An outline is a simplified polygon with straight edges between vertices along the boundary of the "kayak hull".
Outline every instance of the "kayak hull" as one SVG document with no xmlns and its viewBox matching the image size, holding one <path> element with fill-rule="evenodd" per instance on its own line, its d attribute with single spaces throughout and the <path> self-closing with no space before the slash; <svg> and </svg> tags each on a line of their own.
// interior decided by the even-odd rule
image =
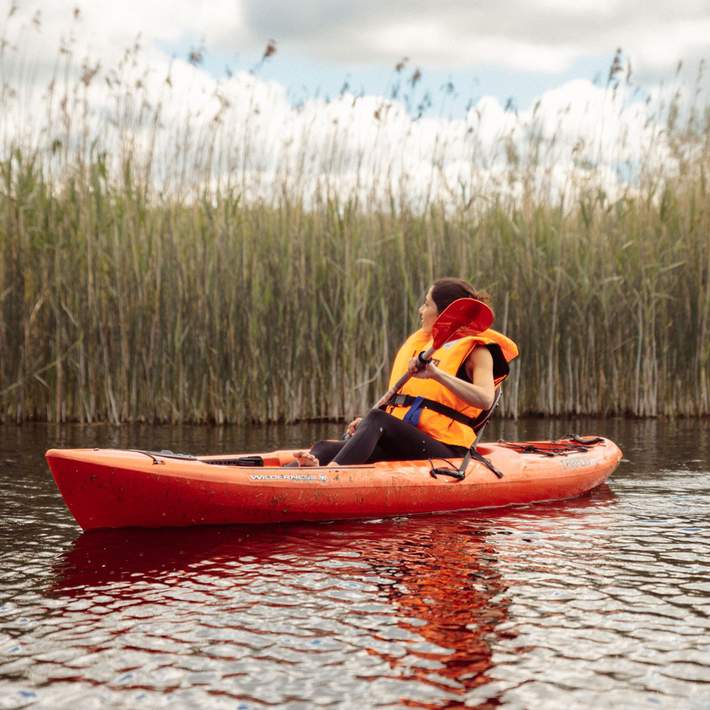
<svg viewBox="0 0 710 710">
<path fill-rule="evenodd" d="M 227 457 L 176 458 L 167 454 L 104 449 L 49 450 L 45 456 L 58 487 L 71 513 L 84 530 L 103 528 L 247 524 L 385 517 L 504 506 L 578 497 L 607 480 L 623 455 L 616 444 L 604 438 L 583 450 L 556 456 L 515 451 L 502 444 L 481 445 L 478 450 L 504 475 L 500 479 L 480 461 L 469 464 L 464 481 L 431 473 L 432 464 L 428 461 L 388 462 L 357 466 L 298 468 L 283 467 L 283 463 L 293 460 L 292 452 L 284 451 L 260 455 L 266 466 L 214 465 Z"/>
</svg>

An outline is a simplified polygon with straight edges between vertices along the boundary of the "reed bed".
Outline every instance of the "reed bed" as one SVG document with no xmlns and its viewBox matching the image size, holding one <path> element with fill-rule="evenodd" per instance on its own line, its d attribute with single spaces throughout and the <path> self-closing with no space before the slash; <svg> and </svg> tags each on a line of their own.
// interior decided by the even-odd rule
<svg viewBox="0 0 710 710">
<path fill-rule="evenodd" d="M 228 121 L 220 111 L 202 125 L 190 114 L 166 124 L 164 99 L 115 73 L 110 91 L 114 119 L 107 121 L 88 109 L 92 76 L 63 71 L 63 56 L 39 111 L 8 110 L 0 120 L 3 143 L 0 164 L 0 419 L 96 422 L 264 422 L 346 418 L 366 410 L 384 390 L 393 353 L 416 324 L 416 310 L 428 284 L 442 274 L 464 277 L 492 293 L 498 328 L 517 340 L 522 354 L 504 390 L 503 414 L 710 415 L 710 203 L 707 180 L 710 163 L 710 112 L 702 106 L 684 112 L 679 98 L 659 106 L 656 118 L 672 170 L 665 172 L 657 154 L 634 166 L 634 178 L 612 194 L 593 169 L 561 191 L 538 179 L 554 170 L 554 138 L 531 131 L 515 146 L 502 134 L 493 154 L 465 161 L 469 181 L 434 189 L 448 181 L 434 158 L 417 200 L 407 200 L 408 179 L 393 168 L 407 156 L 371 157 L 367 150 L 388 140 L 371 111 L 375 132 L 358 158 L 342 151 L 349 138 L 336 132 L 330 143 L 302 128 L 296 152 L 275 140 L 271 155 L 258 154 L 253 110 Z M 502 167 L 496 179 L 483 163 L 495 158 Z M 9 107 L 11 82 L 5 73 L 3 99 Z"/>
</svg>

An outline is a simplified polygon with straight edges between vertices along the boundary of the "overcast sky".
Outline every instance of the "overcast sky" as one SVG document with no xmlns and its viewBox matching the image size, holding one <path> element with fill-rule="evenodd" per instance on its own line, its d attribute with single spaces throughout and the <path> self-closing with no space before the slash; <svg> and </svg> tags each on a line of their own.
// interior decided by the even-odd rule
<svg viewBox="0 0 710 710">
<path fill-rule="evenodd" d="M 414 173 L 442 158 L 450 166 L 460 159 L 464 137 L 476 122 L 476 140 L 487 140 L 489 149 L 519 122 L 518 137 L 533 120 L 541 121 L 567 152 L 555 166 L 563 177 L 568 164 L 579 163 L 581 157 L 616 171 L 622 159 L 632 166 L 649 145 L 658 143 L 643 98 L 672 82 L 679 61 L 685 62 L 680 83 L 690 97 L 700 61 L 710 57 L 710 0 L 412 0 L 300 0 L 296 2 L 273 0 L 90 0 L 0 0 L 0 38 L 4 42 L 3 81 L 16 82 L 20 94 L 46 90 L 62 45 L 72 45 L 72 65 L 78 76 L 88 67 L 97 69 L 91 99 L 105 123 L 108 101 L 98 88 L 137 37 L 142 47 L 140 62 L 150 69 L 151 90 L 161 91 L 159 78 L 171 74 L 173 116 L 178 116 L 181 106 L 196 107 L 214 105 L 216 93 L 228 98 L 231 126 L 239 129 L 245 97 L 257 95 L 269 112 L 258 111 L 258 126 L 251 128 L 250 139 L 274 166 L 283 157 L 273 147 L 276 141 L 310 141 L 312 150 L 320 150 L 312 132 L 326 146 L 328 135 L 348 121 L 352 129 L 341 141 L 354 159 L 367 154 L 373 135 L 373 116 L 376 112 L 380 150 L 396 156 L 406 149 L 408 162 L 416 145 L 416 157 L 406 168 Z M 630 65 L 635 89 L 611 98 L 605 90 L 609 68 L 617 48 L 623 49 L 624 75 Z M 26 125 L 29 102 L 2 126 L 5 135 Z M 453 147 L 450 159 L 434 155 L 435 135 L 446 135 Z M 425 94 L 431 95 L 430 122 L 413 123 Z M 628 135 L 633 146 L 622 156 L 613 142 Z M 396 98 L 386 116 L 377 110 L 383 98 Z M 505 109 L 509 102 L 519 114 L 515 122 Z M 277 50 L 262 62 L 264 49 L 270 44 Z M 613 147 L 608 160 L 602 157 L 606 144 Z M 701 83 L 705 91 L 710 85 L 706 71 Z M 410 81 L 421 75 L 413 90 Z M 324 96 L 336 101 L 323 105 Z"/>
</svg>

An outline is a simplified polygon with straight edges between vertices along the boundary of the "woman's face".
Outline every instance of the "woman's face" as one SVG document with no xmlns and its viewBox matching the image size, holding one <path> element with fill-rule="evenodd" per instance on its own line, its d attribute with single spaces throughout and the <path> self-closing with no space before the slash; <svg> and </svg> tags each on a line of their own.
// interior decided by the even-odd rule
<svg viewBox="0 0 710 710">
<path fill-rule="evenodd" d="M 421 329 L 430 334 L 434 323 L 439 315 L 437 307 L 431 297 L 432 289 L 430 288 L 427 292 L 425 299 L 419 310 Z"/>
</svg>

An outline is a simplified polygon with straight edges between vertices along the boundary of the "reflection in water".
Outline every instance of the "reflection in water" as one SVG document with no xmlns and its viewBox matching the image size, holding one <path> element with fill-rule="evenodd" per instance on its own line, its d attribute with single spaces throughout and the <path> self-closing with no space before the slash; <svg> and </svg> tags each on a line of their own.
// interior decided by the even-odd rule
<svg viewBox="0 0 710 710">
<path fill-rule="evenodd" d="M 389 586 L 389 599 L 403 629 L 420 636 L 423 643 L 411 645 L 408 656 L 403 659 L 381 654 L 404 679 L 415 679 L 462 697 L 470 689 L 488 682 L 485 672 L 492 666 L 491 642 L 496 634 L 496 626 L 507 618 L 509 600 L 504 594 L 506 586 L 496 564 L 496 547 L 486 542 L 486 530 L 470 530 L 470 535 L 452 534 L 444 528 L 435 530 L 425 545 L 403 545 L 397 552 L 394 575 L 399 584 Z M 401 698 L 405 705 L 415 707 L 448 707 L 449 703 L 423 703 L 413 698 Z"/>
<path fill-rule="evenodd" d="M 95 531 L 81 535 L 55 567 L 55 576 L 47 595 L 55 599 L 100 601 L 100 608 L 90 627 L 92 633 L 105 627 L 120 639 L 124 631 L 131 637 L 130 652 L 140 657 L 154 642 L 146 635 L 137 637 L 135 626 L 118 623 L 115 629 L 105 609 L 149 608 L 158 618 L 186 614 L 189 624 L 178 624 L 176 630 L 161 629 L 162 643 L 200 645 L 204 634 L 223 645 L 219 656 L 239 665 L 241 656 L 228 649 L 205 616 L 220 617 L 232 643 L 243 641 L 257 651 L 262 670 L 283 663 L 296 638 L 319 640 L 321 645 L 366 652 L 373 662 L 358 669 L 359 676 L 376 687 L 376 694 L 405 706 L 431 708 L 453 707 L 464 700 L 470 690 L 488 683 L 487 671 L 492 667 L 492 646 L 502 635 L 496 627 L 508 619 L 509 597 L 504 576 L 499 569 L 495 530 L 502 520 L 509 529 L 516 524 L 516 513 L 492 511 L 478 516 L 435 516 L 370 523 L 348 522 L 325 525 L 295 525 L 272 528 L 221 527 L 188 529 Z M 545 520 L 582 514 L 585 509 L 612 502 L 614 496 L 606 485 L 589 497 L 568 503 L 525 509 L 523 521 L 545 526 Z M 259 606 L 267 605 L 281 617 L 271 628 L 258 628 L 248 622 Z M 321 624 L 310 617 L 314 595 L 330 604 L 335 623 Z M 242 682 L 228 694 L 235 699 L 243 699 L 255 658 L 238 674 Z M 497 704 L 493 697 L 485 707 Z"/>
</svg>

